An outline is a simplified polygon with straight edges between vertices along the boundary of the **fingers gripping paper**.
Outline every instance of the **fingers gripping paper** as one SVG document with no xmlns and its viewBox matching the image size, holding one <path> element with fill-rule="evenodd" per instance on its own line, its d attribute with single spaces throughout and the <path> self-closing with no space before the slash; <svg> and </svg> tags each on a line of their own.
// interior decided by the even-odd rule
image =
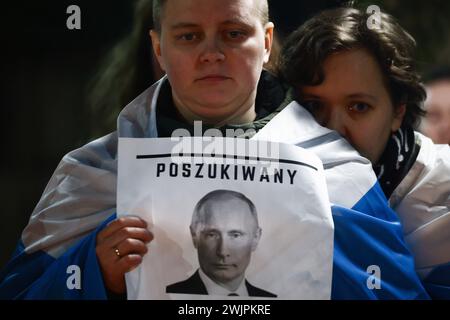
<svg viewBox="0 0 450 320">
<path fill-rule="evenodd" d="M 225 298 L 266 299 L 330 299 L 333 250 L 333 225 L 325 179 L 321 161 L 313 154 L 301 148 L 283 144 L 228 138 L 185 138 L 180 140 L 162 139 L 132 139 L 124 138 L 119 141 L 118 197 L 118 214 L 139 216 L 146 220 L 154 237 L 140 266 L 126 275 L 128 299 L 221 299 Z"/>
</svg>

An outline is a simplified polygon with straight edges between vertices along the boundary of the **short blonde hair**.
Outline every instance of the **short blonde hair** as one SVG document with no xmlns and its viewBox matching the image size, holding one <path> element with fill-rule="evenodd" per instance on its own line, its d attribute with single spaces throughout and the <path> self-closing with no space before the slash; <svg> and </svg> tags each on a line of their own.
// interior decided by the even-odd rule
<svg viewBox="0 0 450 320">
<path fill-rule="evenodd" d="M 167 0 L 153 0 L 153 22 L 154 30 L 158 33 L 162 32 L 161 31 L 161 19 L 162 13 L 165 3 L 166 5 Z M 255 0 L 259 2 L 258 9 L 257 7 L 258 15 L 260 16 L 262 24 L 264 27 L 269 21 L 269 10 L 268 1 L 266 0 Z"/>
</svg>

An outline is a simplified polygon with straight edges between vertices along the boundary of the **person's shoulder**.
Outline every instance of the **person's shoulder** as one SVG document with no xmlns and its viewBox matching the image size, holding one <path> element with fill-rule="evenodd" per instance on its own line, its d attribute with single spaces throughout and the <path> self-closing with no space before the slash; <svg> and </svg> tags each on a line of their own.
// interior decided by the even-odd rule
<svg viewBox="0 0 450 320">
<path fill-rule="evenodd" d="M 207 291 L 199 275 L 198 271 L 188 278 L 188 279 L 168 285 L 166 288 L 166 293 L 189 294 L 207 294 Z"/>
<path fill-rule="evenodd" d="M 424 222 L 429 223 L 433 219 L 437 222 L 437 218 L 446 213 L 443 209 L 450 196 L 450 147 L 447 145 L 437 145 L 433 143 L 431 139 L 415 131 L 416 144 L 420 147 L 419 152 L 415 161 L 408 173 L 394 191 L 389 200 L 391 205 L 402 218 L 405 231 L 409 229 L 408 234 L 422 226 Z M 427 210 L 424 211 L 424 204 L 426 204 Z"/>
<path fill-rule="evenodd" d="M 431 164 L 435 162 L 445 162 L 446 166 L 450 166 L 450 145 L 446 144 L 436 144 L 428 137 L 419 132 L 414 131 L 416 142 L 420 147 L 419 153 L 416 161 L 423 163 L 424 165 Z"/>
<path fill-rule="evenodd" d="M 158 97 L 164 92 L 163 87 L 170 86 L 166 75 L 144 91 L 123 108 L 118 117 L 117 123 L 118 125 L 118 136 L 121 138 L 152 138 L 157 137 L 156 122 L 156 106 L 158 102 Z"/>
<path fill-rule="evenodd" d="M 96 168 L 105 169 L 109 171 L 116 171 L 117 151 L 118 141 L 117 132 L 115 131 L 111 133 L 90 142 L 77 149 L 74 150 L 68 153 L 63 157 L 62 162 L 79 166 L 86 166 Z"/>
<path fill-rule="evenodd" d="M 245 281 L 249 296 L 260 297 L 273 297 L 273 298 L 277 297 L 277 295 L 262 289 L 254 286 L 247 281 Z"/>
</svg>

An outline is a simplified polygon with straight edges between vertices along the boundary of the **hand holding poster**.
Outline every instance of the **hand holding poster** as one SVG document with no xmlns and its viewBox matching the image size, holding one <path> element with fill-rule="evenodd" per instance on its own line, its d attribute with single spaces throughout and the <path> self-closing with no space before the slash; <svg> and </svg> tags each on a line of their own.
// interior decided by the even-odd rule
<svg viewBox="0 0 450 320">
<path fill-rule="evenodd" d="M 178 140 L 164 139 L 120 139 L 119 150 L 118 215 L 137 215 L 149 223 L 154 239 L 149 245 L 149 251 L 138 268 L 127 274 L 128 299 L 222 299 L 228 297 L 237 298 L 330 299 L 333 249 L 333 225 L 321 161 L 313 154 L 295 146 L 243 139 L 217 138 L 188 138 Z"/>
</svg>

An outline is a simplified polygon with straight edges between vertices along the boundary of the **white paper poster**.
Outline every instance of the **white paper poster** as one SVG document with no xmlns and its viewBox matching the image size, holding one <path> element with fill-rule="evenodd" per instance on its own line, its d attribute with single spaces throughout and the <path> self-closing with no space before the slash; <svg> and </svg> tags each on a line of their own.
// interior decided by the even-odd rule
<svg viewBox="0 0 450 320">
<path fill-rule="evenodd" d="M 118 215 L 132 215 L 141 217 L 148 222 L 155 239 L 148 245 L 149 250 L 140 266 L 126 275 L 128 299 L 330 299 L 333 255 L 333 224 L 325 179 L 321 162 L 315 155 L 301 148 L 289 145 L 231 138 L 198 138 L 167 139 L 143 139 L 121 138 L 119 144 L 118 193 Z"/>
</svg>

